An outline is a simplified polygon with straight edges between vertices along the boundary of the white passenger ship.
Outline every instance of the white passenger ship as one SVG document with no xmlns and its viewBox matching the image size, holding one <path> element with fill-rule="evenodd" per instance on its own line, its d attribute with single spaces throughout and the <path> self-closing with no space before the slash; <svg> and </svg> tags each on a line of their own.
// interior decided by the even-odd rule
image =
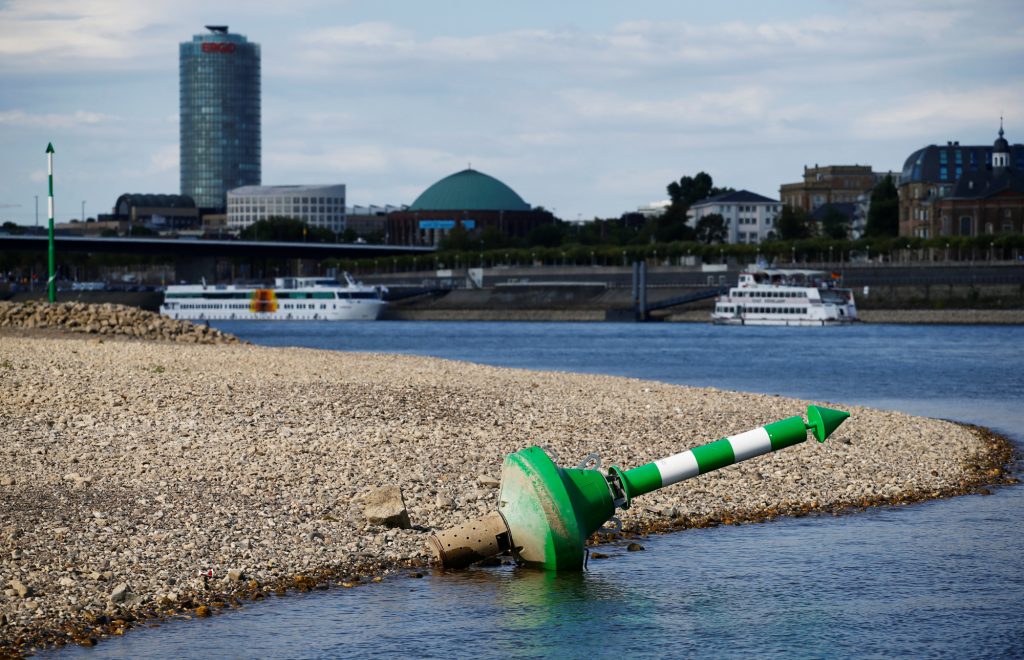
<svg viewBox="0 0 1024 660">
<path fill-rule="evenodd" d="M 379 317 L 386 303 L 382 298 L 383 289 L 355 281 L 348 273 L 344 273 L 344 282 L 322 278 L 276 278 L 274 288 L 230 285 L 172 285 L 167 287 L 160 313 L 174 319 L 193 320 L 375 320 Z"/>
<path fill-rule="evenodd" d="M 787 269 L 753 269 L 740 274 L 737 286 L 730 288 L 727 294 L 718 297 L 710 319 L 716 324 L 745 325 L 782 325 L 803 326 L 836 325 L 856 322 L 858 318 L 852 290 L 835 286 L 834 277 L 824 271 Z"/>
</svg>

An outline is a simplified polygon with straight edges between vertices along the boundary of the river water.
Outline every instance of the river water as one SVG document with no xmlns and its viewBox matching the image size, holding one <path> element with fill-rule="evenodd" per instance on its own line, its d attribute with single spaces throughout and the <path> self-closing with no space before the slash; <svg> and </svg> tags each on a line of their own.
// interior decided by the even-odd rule
<svg viewBox="0 0 1024 660">
<path fill-rule="evenodd" d="M 506 567 L 388 579 L 383 584 L 273 599 L 217 617 L 138 630 L 90 649 L 66 648 L 52 654 L 70 657 L 498 657 L 894 657 L 977 658 L 1024 657 L 1024 486 L 995 488 L 990 496 L 974 495 L 904 507 L 880 508 L 843 516 L 816 516 L 759 524 L 688 531 L 643 539 L 643 553 L 612 547 L 609 560 L 592 560 L 588 573 L 557 575 Z M 982 424 L 1024 444 L 1024 331 L 1017 327 L 860 325 L 848 328 L 761 328 L 679 324 L 616 324 L 387 322 L 358 324 L 222 322 L 217 327 L 259 344 L 428 355 L 512 367 L 609 374 L 877 407 Z M 742 429 L 720 429 L 718 436 Z"/>
</svg>

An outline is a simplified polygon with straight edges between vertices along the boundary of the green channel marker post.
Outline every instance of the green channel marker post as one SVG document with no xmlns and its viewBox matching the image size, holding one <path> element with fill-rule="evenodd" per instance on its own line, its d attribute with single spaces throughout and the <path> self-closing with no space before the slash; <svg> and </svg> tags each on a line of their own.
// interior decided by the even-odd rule
<svg viewBox="0 0 1024 660">
<path fill-rule="evenodd" d="M 810 429 L 818 442 L 823 442 L 848 417 L 850 413 L 809 405 L 806 422 L 798 415 L 625 471 L 614 466 L 605 471 L 595 467 L 558 468 L 541 447 L 531 447 L 507 456 L 503 464 L 498 510 L 481 518 L 431 536 L 428 545 L 440 565 L 445 568 L 462 568 L 476 561 L 508 552 L 522 565 L 552 570 L 582 570 L 585 558 L 585 540 L 611 519 L 617 508 L 628 509 L 635 497 L 738 462 L 804 442 Z"/>
<path fill-rule="evenodd" d="M 53 159 L 54 149 L 52 143 L 48 143 L 47 150 L 49 188 L 48 201 L 49 224 L 48 235 L 48 299 L 50 303 L 56 302 L 56 286 L 55 281 L 56 273 L 54 237 L 54 203 L 53 180 Z"/>
</svg>

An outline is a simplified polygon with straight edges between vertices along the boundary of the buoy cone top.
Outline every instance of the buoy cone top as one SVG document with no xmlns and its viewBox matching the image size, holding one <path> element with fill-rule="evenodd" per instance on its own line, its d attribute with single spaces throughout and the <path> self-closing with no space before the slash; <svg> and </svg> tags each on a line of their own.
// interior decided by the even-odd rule
<svg viewBox="0 0 1024 660">
<path fill-rule="evenodd" d="M 811 405 L 807 411 L 808 425 L 819 442 L 824 442 L 846 418 L 850 417 L 850 413 Z"/>
</svg>

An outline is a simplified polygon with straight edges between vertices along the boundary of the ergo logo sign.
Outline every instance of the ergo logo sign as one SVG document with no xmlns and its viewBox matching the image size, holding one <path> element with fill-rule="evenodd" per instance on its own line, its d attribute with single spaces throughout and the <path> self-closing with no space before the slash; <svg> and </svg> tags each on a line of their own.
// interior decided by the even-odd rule
<svg viewBox="0 0 1024 660">
<path fill-rule="evenodd" d="M 202 52 L 207 53 L 233 53 L 236 49 L 236 45 L 232 43 L 204 42 L 201 47 Z"/>
</svg>

